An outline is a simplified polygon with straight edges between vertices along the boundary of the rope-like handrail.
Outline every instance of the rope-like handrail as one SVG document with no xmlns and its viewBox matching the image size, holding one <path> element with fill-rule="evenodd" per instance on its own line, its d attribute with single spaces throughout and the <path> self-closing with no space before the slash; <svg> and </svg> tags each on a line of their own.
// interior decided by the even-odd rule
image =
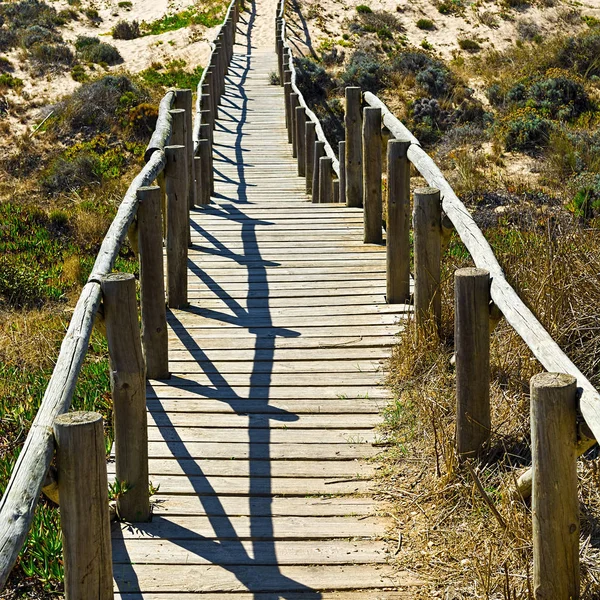
<svg viewBox="0 0 600 600">
<path fill-rule="evenodd" d="M 439 188 L 442 198 L 442 208 L 453 224 L 459 236 L 471 255 L 477 267 L 489 270 L 491 278 L 491 298 L 503 314 L 506 320 L 523 340 L 543 367 L 550 372 L 558 372 L 570 374 L 576 378 L 580 394 L 580 410 L 587 424 L 597 439 L 600 439 L 600 394 L 563 351 L 510 285 L 488 242 L 465 206 L 459 199 L 436 164 L 420 145 L 417 139 L 391 112 L 379 98 L 367 91 L 364 95 L 365 102 L 370 106 L 381 109 L 384 124 L 395 138 L 411 142 L 408 152 L 408 158 L 431 187 Z"/>
<path fill-rule="evenodd" d="M 286 31 L 287 23 L 284 14 L 284 9 L 285 3 L 282 1 L 282 7 L 279 12 L 282 24 L 281 36 L 284 49 L 288 50 L 290 54 L 291 85 L 292 89 L 298 96 L 300 106 L 305 107 L 307 118 L 315 124 L 315 132 L 317 140 L 323 142 L 326 156 L 332 159 L 332 168 L 339 179 L 340 169 L 339 161 L 327 138 L 320 122 L 318 118 L 315 114 L 309 107 L 302 93 L 298 87 L 296 82 L 297 78 L 297 72 L 293 62 L 293 51 L 286 38 Z"/>
</svg>

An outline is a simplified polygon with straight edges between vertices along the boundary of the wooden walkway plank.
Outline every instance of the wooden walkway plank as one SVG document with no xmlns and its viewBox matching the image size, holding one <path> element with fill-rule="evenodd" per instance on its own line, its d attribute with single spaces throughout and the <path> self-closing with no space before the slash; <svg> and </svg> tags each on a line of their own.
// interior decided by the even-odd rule
<svg viewBox="0 0 600 600">
<path fill-rule="evenodd" d="M 276 600 L 399 600 L 412 597 L 418 578 L 389 566 L 388 545 L 396 546 L 397 534 L 384 517 L 388 507 L 375 499 L 377 465 L 375 459 L 382 449 L 376 428 L 391 394 L 382 384 L 392 346 L 410 307 L 386 304 L 386 246 L 362 243 L 363 210 L 339 205 L 310 203 L 286 137 L 283 89 L 269 84 L 269 74 L 278 69 L 273 40 L 266 46 L 253 32 L 273 30 L 276 0 L 258 0 L 241 13 L 235 47 L 216 124 L 213 149 L 215 188 L 210 205 L 191 208 L 187 281 L 190 305 L 184 309 L 168 311 L 169 379 L 149 381 L 147 389 L 149 473 L 157 492 L 152 496 L 153 520 L 145 524 L 114 523 L 113 528 L 115 598 L 123 600 Z M 109 478 L 115 478 L 115 464 L 108 462 Z"/>
</svg>

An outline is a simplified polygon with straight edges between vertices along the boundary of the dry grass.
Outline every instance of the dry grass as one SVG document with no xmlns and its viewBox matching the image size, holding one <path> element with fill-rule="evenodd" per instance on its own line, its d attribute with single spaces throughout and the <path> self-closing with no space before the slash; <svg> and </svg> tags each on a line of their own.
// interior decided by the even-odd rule
<svg viewBox="0 0 600 600">
<path fill-rule="evenodd" d="M 382 496 L 390 501 L 390 512 L 397 525 L 399 540 L 396 557 L 399 567 L 413 570 L 429 582 L 416 598 L 478 598 L 495 599 L 532 598 L 530 576 L 532 565 L 530 506 L 514 498 L 514 484 L 521 468 L 530 465 L 528 380 L 542 369 L 522 341 L 503 321 L 491 336 L 491 401 L 493 430 L 489 444 L 478 461 L 461 466 L 454 451 L 455 404 L 454 371 L 449 361 L 453 352 L 453 310 L 452 275 L 455 269 L 470 263 L 460 244 L 454 241 L 444 259 L 443 306 L 444 321 L 441 341 L 433 337 L 417 343 L 412 322 L 402 334 L 392 356 L 390 382 L 397 399 L 387 411 L 385 429 L 392 444 L 382 463 Z M 533 208 L 524 212 L 522 205 L 516 214 L 504 214 L 505 221 L 486 233 L 510 279 L 556 340 L 587 375 L 599 385 L 600 343 L 600 259 L 600 235 L 554 214 L 545 217 Z M 599 467 L 593 451 L 579 460 L 582 537 L 581 544 L 582 598 L 589 600 L 600 597 L 598 569 L 600 523 Z"/>
</svg>

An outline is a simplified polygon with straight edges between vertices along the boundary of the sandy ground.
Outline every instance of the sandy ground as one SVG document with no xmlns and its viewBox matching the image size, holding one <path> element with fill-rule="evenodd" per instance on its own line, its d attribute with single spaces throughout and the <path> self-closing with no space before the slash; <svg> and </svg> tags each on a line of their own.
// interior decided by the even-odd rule
<svg viewBox="0 0 600 600">
<path fill-rule="evenodd" d="M 483 49 L 490 48 L 501 50 L 515 43 L 524 23 L 532 23 L 539 28 L 539 33 L 542 37 L 563 31 L 574 32 L 588 26 L 581 22 L 573 22 L 570 12 L 574 10 L 586 16 L 600 17 L 600 0 L 589 0 L 569 3 L 558 0 L 554 7 L 544 7 L 531 4 L 519 9 L 505 10 L 498 1 L 462 1 L 464 8 L 461 15 L 443 15 L 438 11 L 439 0 L 335 0 L 297 0 L 296 11 L 291 10 L 290 15 L 295 23 L 294 32 L 298 47 L 303 47 L 306 53 L 312 47 L 319 55 L 319 47 L 324 41 L 339 40 L 343 34 L 350 34 L 349 42 L 356 46 L 360 36 L 350 33 L 349 24 L 357 16 L 356 5 L 366 4 L 374 11 L 382 10 L 395 13 L 404 29 L 403 34 L 409 45 L 418 46 L 425 40 L 440 57 L 448 59 L 465 52 L 459 49 L 458 40 L 469 39 L 477 41 Z M 423 18 L 432 20 L 436 28 L 431 31 L 424 31 L 416 26 L 417 21 Z"/>
</svg>

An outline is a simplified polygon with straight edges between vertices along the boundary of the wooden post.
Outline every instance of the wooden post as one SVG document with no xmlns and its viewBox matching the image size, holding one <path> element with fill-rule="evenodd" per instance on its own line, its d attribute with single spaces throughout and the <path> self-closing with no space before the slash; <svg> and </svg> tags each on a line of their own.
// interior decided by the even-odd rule
<svg viewBox="0 0 600 600">
<path fill-rule="evenodd" d="M 340 183 L 339 179 L 334 179 L 333 182 L 333 202 L 335 203 L 339 203 L 340 201 Z"/>
<path fill-rule="evenodd" d="M 308 120 L 305 125 L 305 148 L 306 152 L 305 159 L 306 193 L 308 194 L 312 194 L 313 177 L 314 167 L 314 156 L 316 136 L 316 124 L 312 121 Z"/>
<path fill-rule="evenodd" d="M 214 77 L 214 70 L 211 65 L 207 70 L 205 81 L 209 88 L 209 92 L 211 97 L 211 123 L 212 129 L 214 129 L 217 117 L 217 104 L 216 89 Z"/>
<path fill-rule="evenodd" d="M 166 248 L 167 270 L 167 303 L 170 308 L 182 308 L 188 306 L 187 295 L 187 267 L 189 226 L 188 221 L 187 194 L 186 184 L 187 180 L 187 159 L 184 146 L 165 146 L 166 164 L 165 171 L 167 203 L 167 225 Z"/>
<path fill-rule="evenodd" d="M 348 207 L 361 207 L 363 202 L 362 163 L 362 121 L 361 106 L 362 96 L 360 87 L 346 87 L 345 92 L 345 132 L 346 152 L 345 161 L 346 183 L 346 201 Z"/>
<path fill-rule="evenodd" d="M 414 269 L 415 273 L 414 292 L 415 317 L 418 331 L 422 333 L 435 333 L 439 334 L 441 326 L 440 264 L 441 250 L 441 208 L 440 193 L 438 189 L 426 187 L 414 189 L 414 209 L 413 218 L 414 240 Z"/>
<path fill-rule="evenodd" d="M 333 200 L 333 180 L 332 176 L 333 172 L 332 165 L 332 160 L 329 156 L 324 156 L 319 159 L 319 203 L 331 203 Z"/>
<path fill-rule="evenodd" d="M 534 564 L 533 569 L 534 600 L 579 600 L 579 569 L 579 508 L 577 488 L 576 451 L 577 437 L 576 433 L 577 387 L 576 380 L 572 375 L 552 373 L 542 373 L 532 377 L 530 388 L 533 474 L 532 511 Z"/>
<path fill-rule="evenodd" d="M 186 117 L 184 109 L 170 109 L 170 113 L 172 121 L 172 133 L 170 139 L 171 145 L 180 145 L 185 146 L 186 138 Z"/>
<path fill-rule="evenodd" d="M 165 379 L 169 377 L 168 362 L 168 334 L 166 318 L 166 303 L 164 283 L 163 248 L 161 203 L 161 192 L 158 186 L 140 187 L 137 193 L 139 204 L 137 216 L 140 269 L 140 295 L 142 330 L 142 337 L 147 375 L 151 379 Z"/>
<path fill-rule="evenodd" d="M 212 145 L 212 133 L 209 125 L 203 122 L 200 127 L 200 140 L 208 140 L 208 150 L 206 153 L 206 160 L 208 160 L 208 169 L 207 173 L 208 191 L 209 196 L 214 193 L 214 177 Z"/>
<path fill-rule="evenodd" d="M 346 164 L 345 166 L 346 145 L 346 141 L 340 141 L 338 145 L 339 167 L 339 202 L 346 204 L 346 176 L 345 172 Z"/>
<path fill-rule="evenodd" d="M 387 165 L 387 185 L 388 189 L 387 208 L 386 244 L 387 260 L 387 292 L 386 299 L 388 303 L 408 303 L 410 299 L 410 241 L 409 237 L 410 221 L 410 165 L 406 154 L 411 143 L 398 140 L 390 140 L 388 144 Z"/>
<path fill-rule="evenodd" d="M 210 86 L 206 84 L 202 84 L 201 105 L 201 109 L 202 111 L 206 110 L 208 119 L 207 123 L 209 123 L 211 130 L 211 135 L 214 128 L 214 114 L 212 108 L 212 97 L 210 93 Z"/>
<path fill-rule="evenodd" d="M 455 342 L 456 364 L 456 391 L 457 407 L 456 440 L 458 454 L 462 458 L 472 458 L 478 455 L 483 445 L 488 441 L 491 428 L 489 387 L 490 383 L 490 341 L 489 328 L 490 278 L 488 270 L 473 268 L 465 268 L 455 271 Z"/>
<path fill-rule="evenodd" d="M 286 125 L 287 131 L 288 143 L 292 144 L 292 131 L 291 124 L 292 120 L 291 113 L 291 97 L 292 91 L 291 82 L 286 81 L 284 85 L 284 99 L 285 103 Z M 286 74 L 290 72 L 288 71 Z"/>
<path fill-rule="evenodd" d="M 199 140 L 198 149 L 199 156 L 196 159 L 200 162 L 199 166 L 201 173 L 200 177 L 201 185 L 200 205 L 208 205 L 210 202 L 211 191 L 210 187 L 211 177 L 210 156 L 211 152 L 209 140 L 205 139 Z"/>
<path fill-rule="evenodd" d="M 325 156 L 325 143 L 321 141 L 315 141 L 313 155 L 314 156 L 313 167 L 312 194 L 312 202 L 317 204 L 320 200 L 320 159 Z"/>
<path fill-rule="evenodd" d="M 295 112 L 296 134 L 295 134 L 297 150 L 297 168 L 299 176 L 304 177 L 306 172 L 305 168 L 306 153 L 305 144 L 306 108 L 298 106 Z"/>
<path fill-rule="evenodd" d="M 195 194 L 193 160 L 194 151 L 193 144 L 193 128 L 192 105 L 192 89 L 177 89 L 175 96 L 175 109 L 184 109 L 184 139 L 183 143 L 186 147 L 189 180 L 188 187 L 188 204 L 189 208 L 193 208 L 195 204 Z M 181 142 L 173 142 L 173 145 L 179 144 Z"/>
<path fill-rule="evenodd" d="M 128 491 L 117 498 L 117 513 L 123 519 L 130 522 L 148 521 L 150 516 L 148 467 L 148 452 L 145 369 L 139 328 L 135 278 L 132 274 L 114 273 L 106 276 L 102 281 L 103 303 L 111 371 L 111 387 L 113 400 L 116 468 L 116 480 L 127 486 Z"/>
<path fill-rule="evenodd" d="M 291 123 L 290 123 L 292 134 L 292 156 L 297 159 L 297 155 L 296 120 L 296 110 L 299 106 L 299 94 L 292 92 L 290 95 L 290 109 Z"/>
<path fill-rule="evenodd" d="M 363 138 L 363 194 L 364 216 L 364 243 L 381 244 L 382 240 L 382 166 L 381 121 L 381 109 L 368 107 L 364 109 L 363 128 L 362 134 Z"/>
<path fill-rule="evenodd" d="M 106 456 L 102 415 L 92 412 L 70 412 L 58 416 L 54 422 L 53 429 L 56 442 L 60 503 L 60 511 L 63 548 L 65 595 L 66 600 L 77 600 L 86 598 L 113 600 L 112 559 Z"/>
</svg>

